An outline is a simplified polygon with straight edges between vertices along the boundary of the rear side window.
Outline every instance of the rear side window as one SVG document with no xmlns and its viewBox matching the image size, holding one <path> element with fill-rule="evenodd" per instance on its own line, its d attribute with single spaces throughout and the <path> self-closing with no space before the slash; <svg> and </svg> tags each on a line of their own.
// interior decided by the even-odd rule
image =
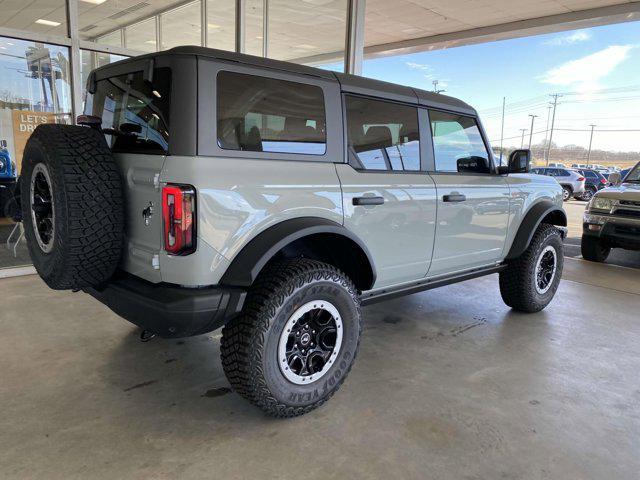
<svg viewBox="0 0 640 480">
<path fill-rule="evenodd" d="M 168 150 L 169 134 L 169 109 L 171 72 L 169 68 L 159 68 L 154 71 L 153 85 L 143 79 L 143 72 L 135 72 L 98 81 L 94 95 L 88 95 L 84 114 L 100 117 L 107 142 L 114 152 L 166 154 Z"/>
<path fill-rule="evenodd" d="M 350 96 L 346 96 L 346 106 L 348 135 L 349 155 L 358 168 L 369 170 L 415 171 L 420 170 L 420 150 L 417 108 L 389 102 Z"/>
<path fill-rule="evenodd" d="M 314 155 L 324 155 L 326 151 L 326 119 L 323 93 L 321 87 L 294 82 L 231 72 L 219 72 L 217 80 L 217 141 L 220 148 L 231 150 L 286 153 Z"/>
<path fill-rule="evenodd" d="M 476 120 L 471 117 L 433 110 L 429 110 L 429 114 L 433 139 L 435 162 L 436 171 L 445 172 L 476 173 L 491 173 L 491 165 L 488 152 L 483 140 Z"/>
</svg>

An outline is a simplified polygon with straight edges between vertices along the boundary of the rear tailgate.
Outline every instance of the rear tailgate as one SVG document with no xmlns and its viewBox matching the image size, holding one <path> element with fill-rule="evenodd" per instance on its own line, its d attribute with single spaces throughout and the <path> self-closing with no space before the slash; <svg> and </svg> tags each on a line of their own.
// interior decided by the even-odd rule
<svg viewBox="0 0 640 480">
<path fill-rule="evenodd" d="M 122 268 L 130 273 L 152 282 L 161 282 L 158 256 L 162 246 L 162 233 L 161 188 L 159 180 L 165 157 L 158 155 L 124 154 L 116 154 L 115 158 L 124 178 L 125 214 L 126 221 L 125 236 L 126 243 L 122 263 Z"/>
<path fill-rule="evenodd" d="M 149 80 L 147 73 L 134 63 L 131 71 L 114 70 L 113 76 L 107 75 L 95 82 L 94 93 L 87 95 L 85 114 L 100 118 L 106 141 L 111 148 L 122 176 L 125 201 L 125 243 L 121 267 L 128 272 L 151 282 L 161 282 L 159 255 L 163 247 L 162 222 L 162 189 L 159 181 L 168 150 L 169 140 L 169 104 L 171 89 L 171 70 L 165 67 L 153 69 L 153 81 Z"/>
</svg>

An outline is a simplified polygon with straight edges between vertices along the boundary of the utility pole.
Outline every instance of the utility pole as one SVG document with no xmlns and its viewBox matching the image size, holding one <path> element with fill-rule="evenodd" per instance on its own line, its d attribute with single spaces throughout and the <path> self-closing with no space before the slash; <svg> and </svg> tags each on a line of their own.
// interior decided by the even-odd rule
<svg viewBox="0 0 640 480">
<path fill-rule="evenodd" d="M 592 143 L 595 125 L 596 124 L 592 124 L 588 126 L 592 127 L 591 128 L 590 138 L 588 151 L 587 160 L 587 167 L 589 167 L 590 160 L 592 147 Z"/>
<path fill-rule="evenodd" d="M 524 142 L 524 138 L 525 132 L 528 130 L 526 129 L 520 129 L 521 133 L 522 131 L 521 144 L 521 149 L 523 148 Z"/>
<path fill-rule="evenodd" d="M 547 113 L 547 119 L 545 133 L 544 145 L 543 154 L 543 160 L 546 160 L 546 148 L 549 130 L 550 115 L 552 106 L 548 104 L 547 108 L 548 112 Z"/>
<path fill-rule="evenodd" d="M 503 147 L 504 124 L 505 119 L 505 115 L 506 97 L 503 97 L 502 114 L 501 132 L 500 147 L 500 155 L 499 164 L 502 165 Z"/>
<path fill-rule="evenodd" d="M 441 89 L 440 90 L 437 88 L 439 81 L 437 80 L 433 80 L 432 82 L 434 89 L 433 87 L 433 92 L 438 94 L 446 91 L 447 90 Z"/>
<path fill-rule="evenodd" d="M 535 118 L 539 117 L 537 116 L 539 115 L 529 114 L 529 117 L 531 117 L 531 124 L 529 142 L 529 147 L 527 148 L 531 149 L 532 139 L 534 123 Z"/>
<path fill-rule="evenodd" d="M 555 122 L 556 109 L 557 107 L 559 97 L 563 95 L 560 94 L 553 94 L 550 96 L 554 98 L 552 106 L 553 110 L 552 116 L 551 127 L 547 149 L 546 167 L 549 164 L 551 147 Z"/>
</svg>

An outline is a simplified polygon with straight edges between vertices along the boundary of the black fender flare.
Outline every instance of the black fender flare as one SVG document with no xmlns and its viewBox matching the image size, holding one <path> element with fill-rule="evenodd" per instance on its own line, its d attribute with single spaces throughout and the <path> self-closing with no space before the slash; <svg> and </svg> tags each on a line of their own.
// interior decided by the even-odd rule
<svg viewBox="0 0 640 480">
<path fill-rule="evenodd" d="M 519 227 L 506 259 L 511 260 L 520 256 L 529 246 L 535 232 L 544 219 L 549 217 L 553 220 L 549 223 L 562 227 L 567 227 L 567 217 L 564 210 L 548 200 L 542 200 L 533 205 L 526 214 Z"/>
<path fill-rule="evenodd" d="M 247 287 L 251 286 L 264 266 L 281 250 L 292 242 L 310 235 L 326 233 L 333 234 L 345 237 L 355 243 L 362 251 L 368 260 L 372 275 L 371 286 L 376 282 L 376 271 L 372 256 L 363 241 L 357 236 L 339 223 L 320 217 L 301 217 L 283 221 L 266 229 L 251 240 L 236 254 L 221 280 L 220 284 L 242 287 Z"/>
</svg>

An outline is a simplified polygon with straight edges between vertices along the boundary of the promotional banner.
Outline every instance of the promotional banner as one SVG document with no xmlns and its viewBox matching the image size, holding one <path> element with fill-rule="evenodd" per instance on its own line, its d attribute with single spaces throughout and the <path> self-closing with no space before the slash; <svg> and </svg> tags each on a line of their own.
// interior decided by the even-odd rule
<svg viewBox="0 0 640 480">
<path fill-rule="evenodd" d="M 56 119 L 56 115 L 48 112 L 39 112 L 23 110 L 12 110 L 12 119 L 14 151 L 12 156 L 16 164 L 18 173 L 20 172 L 23 153 L 26 144 L 31 134 L 39 124 L 55 123 Z"/>
</svg>

